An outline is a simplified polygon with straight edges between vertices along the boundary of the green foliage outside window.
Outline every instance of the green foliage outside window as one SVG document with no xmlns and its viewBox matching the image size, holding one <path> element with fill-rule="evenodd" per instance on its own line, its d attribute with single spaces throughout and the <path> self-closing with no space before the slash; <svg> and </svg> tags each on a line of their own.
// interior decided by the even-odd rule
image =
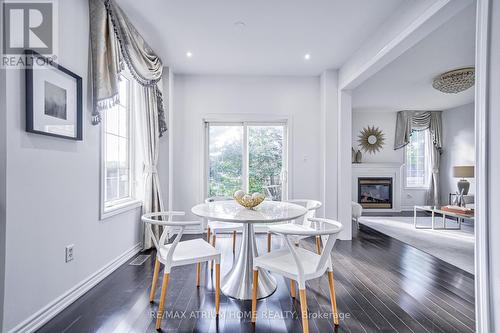
<svg viewBox="0 0 500 333">
<path fill-rule="evenodd" d="M 241 126 L 214 126 L 210 128 L 209 159 L 209 196 L 232 196 L 235 191 L 243 188 L 242 170 L 243 164 L 243 132 Z M 283 126 L 248 126 L 249 180 L 249 193 L 258 192 L 266 194 L 264 186 L 281 184 L 280 176 L 282 171 L 283 151 Z"/>
<path fill-rule="evenodd" d="M 249 137 L 249 192 L 252 193 L 256 192 L 265 193 L 264 186 L 270 185 L 281 184 L 280 177 L 282 169 L 283 143 L 283 132 L 282 127 L 261 126 L 259 127 L 249 127 L 248 133 Z"/>
</svg>

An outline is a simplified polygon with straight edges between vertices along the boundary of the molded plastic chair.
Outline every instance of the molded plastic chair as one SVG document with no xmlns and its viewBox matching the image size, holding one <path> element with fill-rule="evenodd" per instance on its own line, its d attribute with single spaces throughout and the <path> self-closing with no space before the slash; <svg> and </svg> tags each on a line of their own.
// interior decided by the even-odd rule
<svg viewBox="0 0 500 333">
<path fill-rule="evenodd" d="M 235 253 L 236 235 L 237 231 L 243 230 L 241 224 L 228 222 L 217 221 L 213 221 L 209 220 L 207 227 L 207 241 L 215 247 L 216 241 L 216 236 L 218 232 L 232 232 L 232 236 L 233 240 L 232 246 L 233 254 Z M 205 203 L 220 201 L 229 201 L 234 199 L 227 197 L 213 197 L 205 199 Z"/>
<path fill-rule="evenodd" d="M 309 221 L 316 225 L 312 227 L 297 225 L 291 231 L 287 224 L 271 226 L 269 228 L 272 233 L 280 235 L 285 239 L 287 248 L 276 250 L 255 258 L 253 262 L 253 284 L 252 307 L 252 322 L 255 323 L 256 319 L 256 309 L 258 277 L 258 267 L 282 275 L 291 280 L 291 289 L 292 297 L 295 298 L 295 281 L 298 282 L 303 325 L 303 332 L 308 333 L 308 323 L 306 293 L 305 285 L 306 281 L 320 277 L 328 270 L 328 275 L 331 304 L 335 325 L 339 325 L 334 287 L 333 272 L 333 267 L 331 259 L 331 253 L 338 234 L 342 229 L 342 223 L 328 219 L 316 218 L 310 218 Z M 293 241 L 295 236 L 307 237 L 324 236 L 328 236 L 326 243 L 320 255 L 308 250 L 294 246 Z"/>
<path fill-rule="evenodd" d="M 201 238 L 184 241 L 180 241 L 186 226 L 199 225 L 199 221 L 172 221 L 172 216 L 184 216 L 184 212 L 173 212 L 160 212 L 144 214 L 141 219 L 152 236 L 152 240 L 157 251 L 153 277 L 150 294 L 150 302 L 153 302 L 160 268 L 160 263 L 164 265 L 164 272 L 159 306 L 157 315 L 156 328 L 158 331 L 160 328 L 165 306 L 165 299 L 170 273 L 172 267 L 187 265 L 197 263 L 197 287 L 200 287 L 200 280 L 201 262 L 216 261 L 216 287 L 215 300 L 216 314 L 218 317 L 220 304 L 220 268 L 221 252 Z M 171 244 L 165 244 L 168 239 L 168 235 L 171 228 L 175 228 L 179 232 Z M 152 225 L 156 225 L 164 227 L 161 235 L 158 240 L 152 231 Z M 157 218 L 166 218 L 166 220 L 160 220 Z"/>
<path fill-rule="evenodd" d="M 282 224 L 288 226 L 289 230 L 294 230 L 295 225 L 301 226 L 310 227 L 311 223 L 309 219 L 314 218 L 318 209 L 322 206 L 321 202 L 315 200 L 303 199 L 296 199 L 294 200 L 287 200 L 286 202 L 299 205 L 305 207 L 308 211 L 305 215 L 299 218 L 294 220 L 290 223 Z M 297 246 L 301 240 L 310 236 L 300 236 L 296 235 L 293 239 L 293 241 Z M 320 253 L 321 245 L 321 240 L 320 236 L 316 236 L 316 244 L 317 252 Z M 271 250 L 271 244 L 272 240 L 271 238 L 272 232 L 268 231 L 268 252 L 272 251 Z M 302 231 L 301 227 L 297 230 Z"/>
</svg>

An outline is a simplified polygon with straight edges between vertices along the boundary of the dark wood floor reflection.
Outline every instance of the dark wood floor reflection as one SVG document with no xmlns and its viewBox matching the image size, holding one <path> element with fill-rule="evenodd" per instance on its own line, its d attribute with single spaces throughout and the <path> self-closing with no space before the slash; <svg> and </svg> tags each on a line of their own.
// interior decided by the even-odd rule
<svg viewBox="0 0 500 333">
<path fill-rule="evenodd" d="M 412 247 L 361 225 L 353 241 L 337 241 L 333 256 L 335 271 L 335 284 L 339 311 L 342 317 L 337 332 L 475 332 L 474 297 L 474 276 Z M 300 311 L 300 304 L 289 297 L 289 282 L 279 276 L 275 276 L 278 282 L 278 289 L 271 297 L 258 302 L 258 315 L 255 328 L 247 315 L 251 307 L 250 302 L 242 302 L 221 296 L 221 317 L 217 320 L 212 316 L 214 309 L 214 288 L 209 269 L 205 266 L 202 271 L 202 285 L 199 290 L 195 287 L 196 267 L 192 265 L 174 269 L 171 275 L 166 304 L 168 318 L 162 322 L 163 331 L 184 332 L 302 332 L 301 322 L 297 315 Z M 152 316 L 158 304 L 150 304 L 148 300 L 149 287 L 153 272 L 154 261 L 150 258 L 143 266 L 124 265 L 44 326 L 39 332 L 155 332 Z M 334 330 L 331 318 L 327 276 L 307 284 L 310 318 L 310 332 L 330 332 Z M 216 243 L 223 249 L 222 270 L 223 275 L 231 268 L 233 258 L 230 238 L 221 236 Z M 266 246 L 264 236 L 258 236 L 258 248 L 264 250 Z M 281 243 L 276 239 L 272 246 L 279 247 Z M 303 243 L 305 247 L 313 248 L 313 243 Z"/>
</svg>

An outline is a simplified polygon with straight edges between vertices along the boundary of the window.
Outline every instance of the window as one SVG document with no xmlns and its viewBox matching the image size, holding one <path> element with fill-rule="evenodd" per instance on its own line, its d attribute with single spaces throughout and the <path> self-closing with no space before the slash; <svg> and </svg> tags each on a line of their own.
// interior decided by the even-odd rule
<svg viewBox="0 0 500 333">
<path fill-rule="evenodd" d="M 236 191 L 243 188 L 243 126 L 227 126 L 223 125 L 217 126 L 211 125 L 208 130 L 209 132 L 209 178 L 208 197 L 219 196 L 231 196 Z"/>
<path fill-rule="evenodd" d="M 287 135 L 286 124 L 280 123 L 212 123 L 207 123 L 207 140 L 208 144 L 207 153 L 207 179 L 207 193 L 209 197 L 218 196 L 232 196 L 235 191 L 241 189 L 249 193 L 258 192 L 263 193 L 275 200 L 281 200 L 283 195 L 286 195 L 286 173 Z"/>
<path fill-rule="evenodd" d="M 102 183 L 102 213 L 107 213 L 115 211 L 128 206 L 132 203 L 137 203 L 134 197 L 134 175 L 133 171 L 134 161 L 134 144 L 133 139 L 134 137 L 131 124 L 132 114 L 132 82 L 127 76 L 122 75 L 119 84 L 119 97 L 120 102 L 113 107 L 103 112 L 102 129 L 102 158 L 103 162 Z"/>
<path fill-rule="evenodd" d="M 428 129 L 423 131 L 413 131 L 410 139 L 410 143 L 405 147 L 406 161 L 406 187 L 411 188 L 426 188 L 429 184 L 429 167 L 428 169 L 429 162 L 428 160 L 429 156 L 428 147 L 429 133 Z"/>
</svg>

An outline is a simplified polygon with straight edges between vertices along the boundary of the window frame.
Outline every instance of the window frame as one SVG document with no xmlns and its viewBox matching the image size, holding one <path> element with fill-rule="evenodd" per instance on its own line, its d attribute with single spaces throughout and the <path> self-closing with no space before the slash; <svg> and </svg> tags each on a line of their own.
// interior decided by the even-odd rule
<svg viewBox="0 0 500 333">
<path fill-rule="evenodd" d="M 290 186 L 289 181 L 289 177 L 291 173 L 289 168 L 291 156 L 290 153 L 290 144 L 289 140 L 290 134 L 290 125 L 288 119 L 277 119 L 248 121 L 240 120 L 233 120 L 233 121 L 213 119 L 204 119 L 203 124 L 205 133 L 203 146 L 204 153 L 203 174 L 204 178 L 203 185 L 203 197 L 208 198 L 210 174 L 209 167 L 209 152 L 210 148 L 209 131 L 210 125 L 217 126 L 243 126 L 242 172 L 243 186 L 242 190 L 246 192 L 248 191 L 249 183 L 249 170 L 248 127 L 251 126 L 282 126 L 284 131 L 283 158 L 282 172 L 284 172 L 283 179 L 284 177 L 282 192 L 282 200 L 287 200 L 289 196 Z"/>
<path fill-rule="evenodd" d="M 106 196 L 106 116 L 102 116 L 100 134 L 101 138 L 100 151 L 101 149 L 100 168 L 100 219 L 103 220 L 113 216 L 136 208 L 142 206 L 142 201 L 138 200 L 136 196 L 136 158 L 135 154 L 136 138 L 136 134 L 134 130 L 133 121 L 135 117 L 134 108 L 136 95 L 134 87 L 134 82 L 132 76 L 126 72 L 122 72 L 120 75 L 129 82 L 127 89 L 127 97 L 128 125 L 128 153 L 129 175 L 129 196 L 125 198 L 114 200 L 112 205 L 108 205 L 105 200 Z"/>
<path fill-rule="evenodd" d="M 429 171 L 426 166 L 424 170 L 425 174 L 425 181 L 423 185 L 418 185 L 414 186 L 408 184 L 408 147 L 411 143 L 410 141 L 404 148 L 404 188 L 407 190 L 428 190 L 430 185 L 429 180 L 430 176 Z M 425 133 L 424 140 L 424 155 L 425 159 L 424 164 L 425 166 L 427 163 L 428 153 L 428 143 L 429 137 L 428 133 Z M 427 132 L 430 130 L 428 129 L 420 131 L 423 132 Z"/>
</svg>

